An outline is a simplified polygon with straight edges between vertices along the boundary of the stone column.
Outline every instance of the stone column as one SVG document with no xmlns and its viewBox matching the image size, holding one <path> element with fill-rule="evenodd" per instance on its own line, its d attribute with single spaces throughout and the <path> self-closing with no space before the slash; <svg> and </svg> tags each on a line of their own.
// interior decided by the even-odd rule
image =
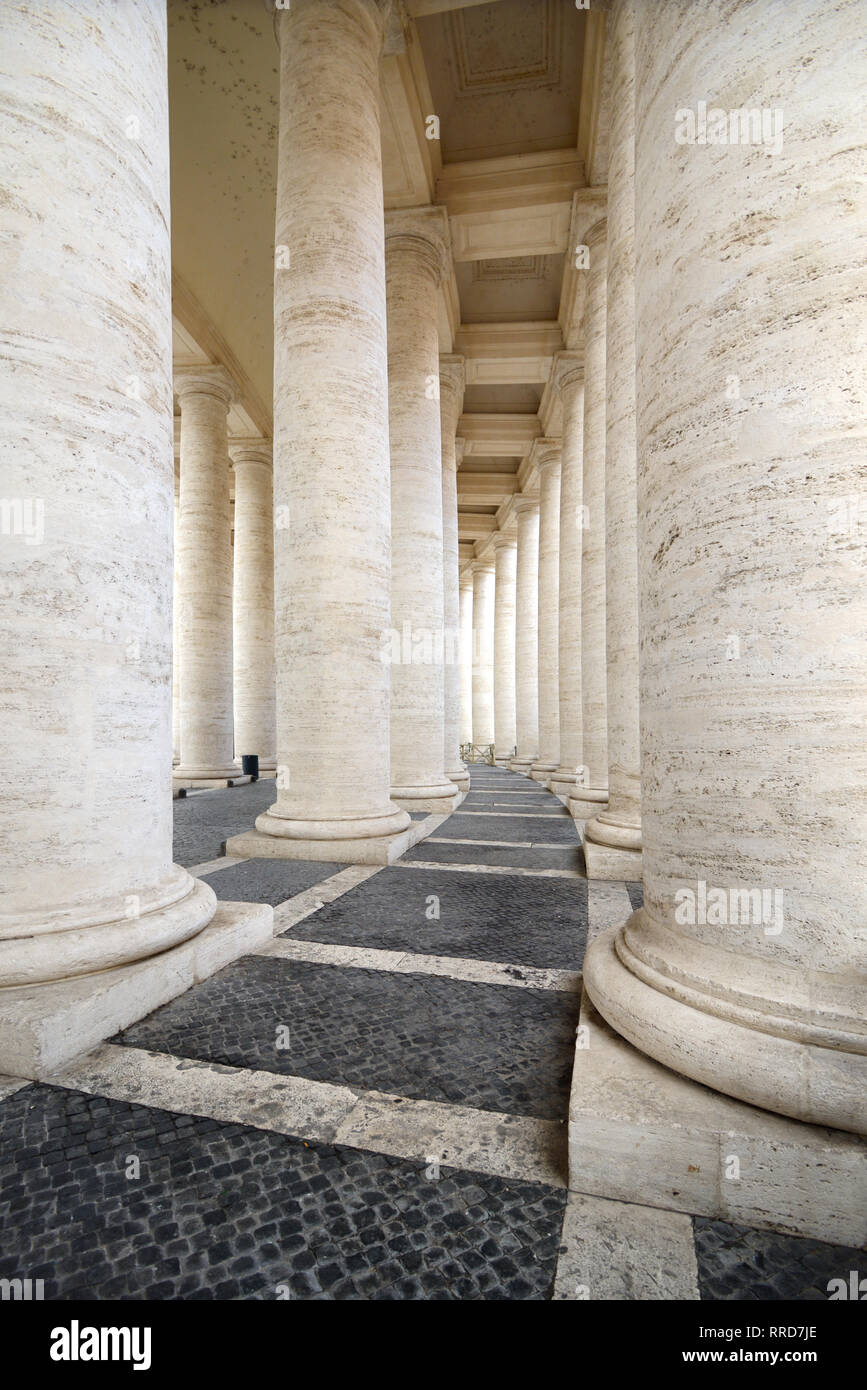
<svg viewBox="0 0 867 1390">
<path fill-rule="evenodd" d="M 391 670 L 391 794 L 394 801 L 409 810 L 448 811 L 453 807 L 457 789 L 444 772 L 444 672 L 443 483 L 437 307 L 437 291 L 448 269 L 448 217 L 442 207 L 393 211 L 386 214 L 386 279 L 388 322 L 388 373 L 392 532 L 392 625 L 394 641 Z"/>
<path fill-rule="evenodd" d="M 275 327 L 274 500 L 282 521 L 275 531 L 275 636 L 277 679 L 278 799 L 256 822 L 261 837 L 243 836 L 229 842 L 233 849 L 291 857 L 383 862 L 403 849 L 409 816 L 389 799 L 389 665 L 383 644 L 390 627 L 390 498 L 384 248 L 378 69 L 384 24 L 381 6 L 360 0 L 295 0 L 274 14 L 280 49 L 280 107 L 276 222 Z"/>
<path fill-rule="evenodd" d="M 495 564 L 494 695 L 495 760 L 499 765 L 508 766 L 514 756 L 516 745 L 516 672 L 515 664 L 517 540 L 513 534 L 499 532 L 494 536 Z"/>
<path fill-rule="evenodd" d="M 470 568 L 460 576 L 460 688 L 461 744 L 472 743 L 473 637 L 473 577 Z"/>
<path fill-rule="evenodd" d="M 178 564 L 180 497 L 180 482 L 179 461 L 175 459 L 174 466 L 173 546 L 172 649 L 172 761 L 174 767 L 180 760 L 180 684 L 179 635 L 179 579 Z"/>
<path fill-rule="evenodd" d="M 215 915 L 215 892 L 172 861 L 171 736 L 173 466 L 168 120 L 165 9 L 155 4 L 120 6 L 97 0 L 62 6 L 23 1 L 0 9 L 0 103 L 7 114 L 4 233 L 0 254 L 7 367 L 0 390 L 0 440 L 5 468 L 0 570 L 5 612 L 0 637 L 3 683 L 4 789 L 0 958 L 0 1074 L 41 1076 L 192 984 L 197 935 Z M 124 125 L 132 111 L 141 125 Z"/>
<path fill-rule="evenodd" d="M 514 503 L 517 522 L 516 614 L 516 755 L 511 764 L 511 769 L 526 775 L 538 757 L 539 743 L 538 682 L 538 569 L 539 547 L 539 499 L 534 496 L 521 496 Z"/>
<path fill-rule="evenodd" d="M 457 484 L 458 451 L 455 432 L 462 408 L 465 380 L 464 358 L 457 356 L 441 356 L 440 361 L 440 399 L 442 450 L 443 567 L 444 583 L 444 764 L 446 777 L 462 791 L 469 789 L 469 774 L 460 757 L 461 736 L 461 622 L 459 588 L 459 562 Z"/>
<path fill-rule="evenodd" d="M 560 753 L 559 730 L 559 669 L 558 648 L 559 626 L 559 558 L 561 441 L 543 440 L 534 445 L 540 485 L 538 620 L 539 755 L 530 770 L 530 777 L 546 785 L 559 764 Z"/>
<path fill-rule="evenodd" d="M 605 533 L 607 686 L 608 808 L 586 823 L 584 833 L 585 866 L 589 878 L 641 879 L 641 829 L 638 648 L 639 642 L 637 559 L 637 467 L 635 421 L 634 123 L 634 39 L 633 0 L 615 0 L 607 28 L 611 84 L 609 141 L 606 367 L 607 385 L 607 416 L 605 462 Z"/>
<path fill-rule="evenodd" d="M 857 6 L 795 0 L 769 49 L 766 6 L 660 2 L 636 8 L 636 259 L 639 570 L 641 630 L 643 909 L 592 943 L 584 980 L 598 1010 L 630 1043 L 677 1072 L 749 1103 L 820 1125 L 867 1133 L 867 938 L 865 934 L 867 613 L 863 403 L 854 379 L 863 350 L 862 270 L 867 252 L 863 152 L 853 141 L 862 114 L 859 81 L 865 61 L 863 16 Z M 764 128 L 747 127 L 748 143 L 710 143 L 684 102 L 685 93 L 709 93 L 767 115 Z"/>
<path fill-rule="evenodd" d="M 585 361 L 581 592 L 582 782 L 569 797 L 569 809 L 576 820 L 586 820 L 599 812 L 608 801 L 605 552 L 606 332 L 606 222 L 603 217 L 585 235 L 589 254 L 584 306 Z"/>
<path fill-rule="evenodd" d="M 495 565 L 493 561 L 476 559 L 472 564 L 473 586 L 473 704 L 473 743 L 481 748 L 494 744 L 494 714 L 493 691 L 495 575 Z"/>
<path fill-rule="evenodd" d="M 233 647 L 234 653 L 234 740 L 237 756 L 257 754 L 260 772 L 276 771 L 276 702 L 274 648 L 274 547 L 272 445 L 268 440 L 233 440 L 229 450 L 235 474 Z"/>
<path fill-rule="evenodd" d="M 555 363 L 554 382 L 561 398 L 563 419 L 562 428 L 560 514 L 558 667 L 559 671 L 560 762 L 547 785 L 565 803 L 582 781 L 581 632 L 581 556 L 583 529 L 583 442 L 584 370 L 583 353 L 561 353 Z"/>
<path fill-rule="evenodd" d="M 178 641 L 180 688 L 180 761 L 172 775 L 180 785 L 217 786 L 240 780 L 240 771 L 234 760 L 232 621 L 233 599 L 227 416 L 235 388 L 224 367 L 185 368 L 175 373 L 175 391 L 181 407 L 181 468 L 178 559 L 179 579 Z"/>
</svg>

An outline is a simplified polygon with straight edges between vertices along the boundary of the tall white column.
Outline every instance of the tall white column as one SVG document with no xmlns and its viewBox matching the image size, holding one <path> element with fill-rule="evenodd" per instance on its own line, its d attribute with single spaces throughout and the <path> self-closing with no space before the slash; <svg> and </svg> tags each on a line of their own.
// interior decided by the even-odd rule
<svg viewBox="0 0 867 1390">
<path fill-rule="evenodd" d="M 385 859 L 395 847 L 387 838 L 407 828 L 409 816 L 389 799 L 389 671 L 382 644 L 390 626 L 390 497 L 384 246 L 378 70 L 384 23 L 380 5 L 360 0 L 295 0 L 275 14 L 280 50 L 280 107 L 277 190 L 275 300 L 274 500 L 283 524 L 275 530 L 275 637 L 277 674 L 278 800 L 255 824 L 272 841 L 255 852 L 306 858 Z M 254 838 L 241 837 L 247 853 Z"/>
<path fill-rule="evenodd" d="M 534 449 L 540 481 L 538 621 L 539 745 L 539 756 L 530 769 L 530 777 L 546 784 L 559 765 L 560 751 L 559 720 L 559 560 L 561 441 L 544 440 L 535 442 Z"/>
<path fill-rule="evenodd" d="M 609 135 L 606 368 L 607 382 L 607 411 L 605 481 L 607 727 L 609 806 L 584 826 L 584 852 L 588 878 L 637 879 L 641 877 L 641 824 L 638 649 L 639 641 L 637 555 L 637 466 L 635 417 L 634 120 L 634 33 L 633 0 L 615 0 L 606 29 L 611 78 L 611 119 Z"/>
<path fill-rule="evenodd" d="M 173 766 L 180 762 L 180 673 L 179 646 L 179 577 L 178 564 L 180 501 L 180 483 L 179 460 L 175 460 L 174 474 L 173 539 L 173 584 L 172 607 L 173 616 L 172 635 L 172 756 Z"/>
<path fill-rule="evenodd" d="M 584 306 L 585 373 L 584 412 L 581 597 L 582 781 L 570 795 L 569 808 L 575 819 L 585 820 L 598 813 L 608 803 L 605 549 L 606 336 L 606 222 L 603 217 L 585 235 L 589 254 Z"/>
<path fill-rule="evenodd" d="M 526 775 L 538 756 L 539 742 L 538 681 L 538 570 L 539 548 L 539 499 L 534 496 L 521 496 L 515 502 L 517 522 L 516 616 L 516 755 L 511 764 L 512 769 Z"/>
<path fill-rule="evenodd" d="M 863 15 L 857 7 L 817 0 L 794 0 L 769 47 L 766 6 L 660 2 L 636 7 L 636 271 L 644 908 L 590 945 L 585 982 L 597 1009 L 635 1046 L 677 1072 L 755 1105 L 818 1124 L 867 1133 L 867 939 L 865 935 L 867 642 L 867 528 L 864 521 L 864 410 L 854 378 L 863 349 L 863 270 L 867 249 L 863 151 L 853 144 L 862 116 L 859 80 L 867 60 Z M 737 105 L 772 117 L 747 143 L 699 143 L 684 94 L 736 94 Z"/>
<path fill-rule="evenodd" d="M 560 394 L 562 407 L 559 575 L 559 629 L 558 636 L 560 765 L 552 774 L 548 786 L 564 803 L 583 780 L 581 676 L 581 557 L 583 526 L 583 447 L 584 361 L 582 353 L 560 353 L 554 366 L 554 383 Z"/>
<path fill-rule="evenodd" d="M 516 747 L 516 669 L 515 665 L 517 541 L 515 535 L 499 531 L 494 537 L 495 565 L 494 698 L 495 761 L 504 766 L 510 765 Z"/>
<path fill-rule="evenodd" d="M 233 590 L 227 416 L 234 390 L 231 378 L 224 367 L 185 368 L 175 373 L 175 391 L 181 407 L 181 466 L 178 559 L 179 581 L 178 635 L 180 690 L 180 761 L 172 773 L 179 784 L 218 784 L 241 778 L 234 757 L 232 619 Z"/>
<path fill-rule="evenodd" d="M 476 559 L 472 563 L 473 587 L 473 657 L 472 680 L 473 743 L 481 748 L 494 744 L 494 711 L 493 696 L 495 565 L 493 561 Z"/>
<path fill-rule="evenodd" d="M 386 214 L 386 280 L 388 323 L 388 371 L 392 530 L 392 628 L 395 638 L 391 669 L 391 794 L 394 801 L 409 810 L 448 811 L 453 806 L 457 789 L 444 772 L 444 666 L 443 493 L 437 310 L 437 294 L 449 264 L 448 218 L 442 207 L 394 211 Z"/>
<path fill-rule="evenodd" d="M 462 407 L 465 382 L 464 358 L 458 356 L 440 356 L 440 402 L 442 445 L 443 573 L 445 639 L 444 644 L 444 766 L 446 775 L 461 791 L 469 788 L 469 774 L 460 757 L 461 735 L 461 622 L 459 588 L 459 559 L 457 481 L 458 453 L 455 432 Z"/>
<path fill-rule="evenodd" d="M 473 743 L 472 712 L 473 668 L 473 578 L 471 569 L 467 569 L 460 577 L 460 690 L 461 744 Z"/>
<path fill-rule="evenodd" d="M 0 943 L 0 1072 L 36 1077 L 153 1007 L 152 974 L 140 965 L 136 986 L 124 966 L 161 954 L 162 1002 L 192 981 L 173 948 L 197 935 L 215 913 L 214 891 L 172 862 L 171 733 L 173 476 L 168 131 L 165 10 L 154 4 L 123 6 L 93 0 L 62 6 L 23 2 L 0 8 L 0 101 L 4 114 L 6 204 L 0 262 L 4 299 L 4 371 L 0 388 L 0 439 L 4 464 L 4 521 L 0 542 L 4 768 L 11 772 L 4 790 Z M 122 114 L 136 112 L 141 133 L 128 133 Z"/>
<path fill-rule="evenodd" d="M 237 756 L 258 755 L 260 772 L 276 770 L 276 697 L 274 651 L 274 547 L 272 445 L 267 440 L 232 441 L 229 451 L 235 474 L 233 644 L 234 658 L 234 740 Z"/>
</svg>

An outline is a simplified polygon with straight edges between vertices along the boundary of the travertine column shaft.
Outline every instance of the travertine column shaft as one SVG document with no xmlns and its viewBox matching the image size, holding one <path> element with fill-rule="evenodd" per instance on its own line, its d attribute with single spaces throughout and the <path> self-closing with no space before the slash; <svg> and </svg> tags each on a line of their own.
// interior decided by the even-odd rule
<svg viewBox="0 0 867 1390">
<path fill-rule="evenodd" d="M 465 380 L 464 358 L 457 356 L 441 356 L 440 361 L 440 403 L 442 447 L 443 575 L 444 609 L 444 766 L 446 777 L 461 790 L 469 789 L 469 774 L 460 757 L 461 735 L 461 624 L 459 586 L 459 561 L 457 475 L 459 448 L 455 432 L 462 408 Z"/>
<path fill-rule="evenodd" d="M 560 524 L 560 478 L 561 462 L 559 441 L 537 441 L 535 447 L 540 483 L 538 626 L 539 743 L 539 756 L 529 771 L 531 778 L 546 784 L 559 764 L 560 751 L 559 730 L 559 546 Z"/>
<path fill-rule="evenodd" d="M 0 634 L 6 783 L 0 830 L 3 869 L 0 923 L 0 986 L 26 986 L 107 971 L 78 983 L 73 1006 L 66 992 L 4 989 L 0 998 L 0 1071 L 30 1076 L 34 1053 L 48 1046 L 56 1060 L 74 1054 L 79 1023 L 90 1047 L 99 1037 L 99 1005 L 91 999 L 112 986 L 111 968 L 166 952 L 199 932 L 215 913 L 214 891 L 172 862 L 171 739 L 173 457 L 168 124 L 165 11 L 157 5 L 120 6 L 97 0 L 62 6 L 24 1 L 0 8 L 0 104 L 4 112 L 4 228 L 0 256 L 4 303 L 4 371 L 0 385 L 0 448 L 4 462 L 4 523 L 0 537 L 0 585 L 5 601 Z M 136 1017 L 134 997 L 124 1004 L 126 1019 Z M 140 125 L 124 125 L 131 111 Z"/>
<path fill-rule="evenodd" d="M 183 369 L 175 373 L 175 391 L 181 407 L 181 463 L 178 561 L 179 589 L 180 761 L 173 773 L 178 782 L 205 782 L 236 778 L 241 774 L 234 760 L 232 616 L 233 590 L 227 414 L 234 392 L 230 376 L 223 367 Z"/>
<path fill-rule="evenodd" d="M 495 564 L 494 698 L 495 761 L 507 766 L 514 756 L 516 745 L 516 670 L 515 666 L 517 541 L 515 535 L 500 533 L 494 536 Z"/>
<path fill-rule="evenodd" d="M 623 927 L 596 938 L 585 961 L 585 983 L 598 1009 L 630 1042 L 670 1068 L 729 1095 L 813 1123 L 867 1133 L 867 935 L 865 931 L 867 642 L 867 526 L 864 519 L 863 280 L 867 236 L 859 82 L 867 57 L 861 8 L 825 0 L 793 0 L 769 47 L 767 6 L 660 1 L 636 7 L 636 268 L 644 907 Z M 744 143 L 718 140 L 732 130 L 725 105 L 766 114 L 765 124 L 748 123 Z M 722 110 L 706 113 L 714 143 L 685 102 L 714 92 Z"/>
<path fill-rule="evenodd" d="M 235 474 L 233 646 L 234 652 L 234 739 L 237 756 L 258 755 L 260 772 L 276 770 L 276 701 L 274 647 L 274 544 L 272 447 L 269 441 L 233 441 L 229 448 Z"/>
<path fill-rule="evenodd" d="M 516 620 L 516 739 L 517 753 L 511 764 L 513 770 L 526 774 L 538 756 L 539 739 L 538 692 L 538 568 L 539 546 L 539 501 L 537 497 L 519 497 L 514 505 L 517 519 Z"/>
<path fill-rule="evenodd" d="M 637 554 L 637 467 L 635 421 L 634 116 L 634 0 L 615 0 L 606 28 L 611 77 L 611 119 L 609 138 L 606 372 L 607 378 L 607 413 L 605 471 L 605 515 L 608 774 L 609 806 L 584 826 L 585 868 L 590 878 L 639 879 L 641 874 L 641 834 L 638 648 L 639 644 Z"/>
<path fill-rule="evenodd" d="M 576 820 L 591 818 L 608 802 L 605 547 L 606 340 L 606 222 L 603 217 L 586 234 L 589 259 L 584 307 L 585 371 L 583 461 L 581 603 L 582 773 L 584 781 L 570 796 L 569 807 Z"/>
<path fill-rule="evenodd" d="M 495 570 L 494 561 L 476 560 L 472 562 L 473 589 L 473 743 L 480 748 L 494 744 L 493 668 L 494 664 Z"/>
<path fill-rule="evenodd" d="M 472 718 L 473 662 L 473 579 L 471 570 L 467 570 L 460 577 L 460 688 L 461 744 L 471 743 L 473 733 Z"/>
<path fill-rule="evenodd" d="M 270 851 L 300 858 L 336 840 L 342 857 L 380 852 L 368 843 L 406 828 L 409 816 L 391 802 L 389 792 L 389 668 L 382 641 L 390 626 L 390 497 L 384 248 L 378 66 L 384 34 L 381 7 L 361 0 L 295 0 L 275 13 L 280 53 L 280 108 L 276 216 L 274 474 L 275 528 L 275 639 L 277 674 L 278 800 L 257 822 L 258 829 L 283 840 Z"/>
<path fill-rule="evenodd" d="M 176 461 L 174 472 L 173 541 L 173 589 L 172 610 L 173 614 L 172 637 L 172 740 L 173 766 L 180 761 L 180 671 L 179 646 L 179 581 L 178 564 L 180 501 L 180 478 L 178 461 Z"/>
<path fill-rule="evenodd" d="M 581 626 L 581 556 L 583 529 L 583 432 L 584 386 L 583 353 L 562 353 L 555 364 L 555 380 L 561 396 L 563 422 L 562 427 L 560 509 L 558 664 L 559 672 L 560 765 L 551 775 L 548 788 L 564 801 L 582 781 Z"/>
<path fill-rule="evenodd" d="M 388 367 L 392 534 L 392 625 L 394 653 L 391 664 L 391 795 L 395 802 L 409 810 L 450 810 L 457 791 L 444 772 L 444 687 L 443 468 L 440 411 L 437 293 L 448 264 L 448 222 L 444 209 L 430 207 L 386 214 L 386 279 L 388 322 Z"/>
</svg>

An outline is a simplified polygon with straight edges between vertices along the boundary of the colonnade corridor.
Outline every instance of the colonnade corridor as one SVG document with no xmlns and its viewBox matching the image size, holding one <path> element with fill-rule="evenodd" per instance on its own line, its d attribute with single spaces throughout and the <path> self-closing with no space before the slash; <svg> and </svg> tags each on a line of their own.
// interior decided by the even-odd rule
<svg viewBox="0 0 867 1390">
<path fill-rule="evenodd" d="M 813 1360 L 828 1374 L 845 1349 L 834 1307 L 806 1321 L 800 1307 L 867 1300 L 867 283 L 866 0 L 0 0 L 0 707 L 0 1300 L 67 1305 L 51 1360 L 119 1359 L 73 1305 L 147 1303 L 158 1368 L 210 1371 L 186 1344 L 189 1302 L 497 1301 L 630 1303 L 634 1369 L 666 1320 L 663 1371 L 722 1339 L 727 1362 Z M 287 1333 L 276 1317 L 262 1334 L 234 1307 L 224 1327 L 247 1352 Z"/>
<path fill-rule="evenodd" d="M 23 1136 L 25 1168 L 3 1170 L 3 1191 L 13 1213 L 4 1221 L 3 1276 L 37 1247 L 45 1257 L 32 1271 L 66 1299 L 582 1299 L 643 1300 L 816 1299 L 839 1268 L 858 1262 L 860 1250 L 724 1219 L 592 1195 L 613 1161 L 590 1114 L 572 1115 L 586 1170 L 569 1191 L 569 1101 L 577 1030 L 599 1032 L 602 1021 L 580 1018 L 580 970 L 587 942 L 642 905 L 640 883 L 587 880 L 576 825 L 563 804 L 539 784 L 504 768 L 471 765 L 469 791 L 461 806 L 391 867 L 231 857 L 219 853 L 226 837 L 274 800 L 273 781 L 195 793 L 175 802 L 175 856 L 225 900 L 272 905 L 275 937 L 134 1024 L 45 1084 L 7 1086 L 0 1110 L 0 1147 L 10 1157 Z M 123 1162 L 132 1145 L 144 1168 L 140 1186 L 131 1200 Z"/>
</svg>

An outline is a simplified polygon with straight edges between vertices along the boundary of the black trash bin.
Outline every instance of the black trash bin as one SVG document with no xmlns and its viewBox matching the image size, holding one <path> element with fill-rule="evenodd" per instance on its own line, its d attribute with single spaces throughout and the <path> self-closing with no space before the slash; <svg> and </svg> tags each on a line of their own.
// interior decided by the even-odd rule
<svg viewBox="0 0 867 1390">
<path fill-rule="evenodd" d="M 242 755 L 242 772 L 245 776 L 250 775 L 253 782 L 258 781 L 259 771 L 259 760 L 258 755 Z"/>
</svg>

